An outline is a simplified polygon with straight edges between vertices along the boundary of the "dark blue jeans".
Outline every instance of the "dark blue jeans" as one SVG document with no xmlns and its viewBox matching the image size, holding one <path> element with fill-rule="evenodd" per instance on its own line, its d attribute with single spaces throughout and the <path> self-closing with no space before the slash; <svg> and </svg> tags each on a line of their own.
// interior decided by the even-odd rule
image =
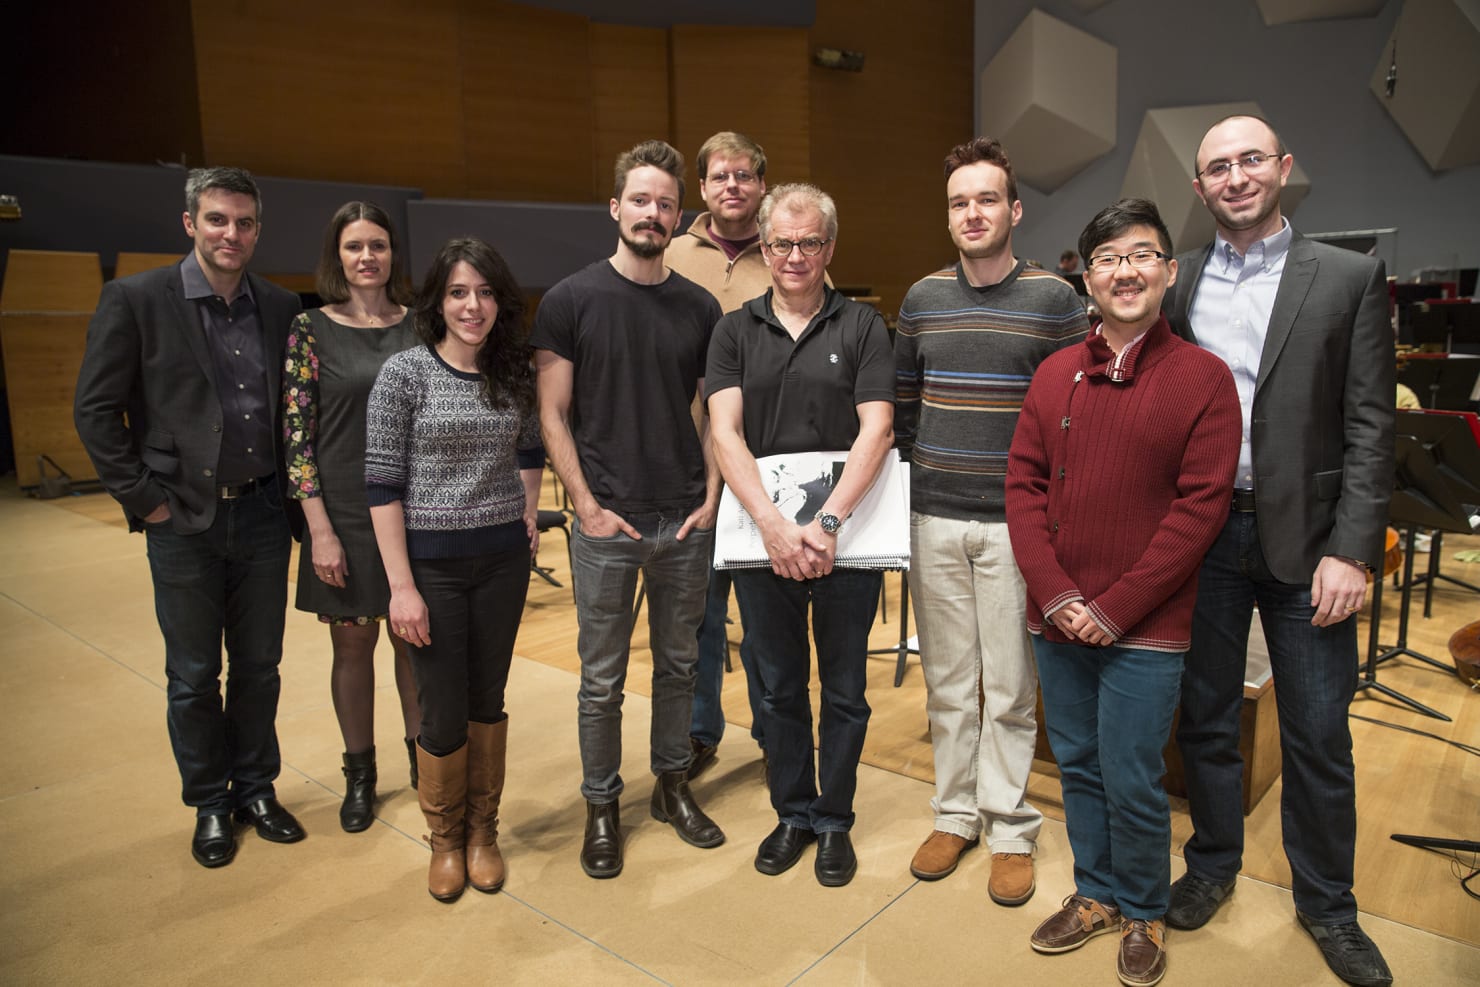
<svg viewBox="0 0 1480 987">
<path fill-rule="evenodd" d="M 1271 575 L 1263 557 L 1254 513 L 1232 513 L 1201 569 L 1192 636 L 1184 674 L 1178 743 L 1184 759 L 1194 835 L 1184 850 L 1188 871 L 1217 882 L 1230 881 L 1240 870 L 1243 845 L 1242 762 L 1238 742 L 1248 635 L 1253 607 L 1257 604 L 1270 656 L 1282 744 L 1282 829 L 1297 909 L 1321 923 L 1354 922 L 1358 910 L 1351 890 L 1356 827 L 1354 770 L 1348 712 L 1357 681 L 1357 645 L 1354 619 L 1321 629 L 1311 625 L 1310 585 L 1281 583 Z"/>
<path fill-rule="evenodd" d="M 1184 655 L 1114 646 L 1100 648 L 1046 641 L 1036 635 L 1032 641 L 1042 693 L 1047 731 L 1061 774 L 1067 831 L 1074 858 L 1076 893 L 1119 908 L 1128 919 L 1156 920 L 1165 916 L 1169 898 L 1171 822 L 1167 797 L 1161 782 L 1165 769 L 1162 755 L 1176 708 Z"/>
<path fill-rule="evenodd" d="M 698 631 L 698 650 L 690 737 L 707 746 L 718 746 L 726 726 L 721 699 L 728 645 L 727 623 L 731 576 L 728 570 L 711 570 L 704 619 Z M 761 721 L 763 695 L 755 667 L 754 648 L 750 636 L 743 636 L 739 650 L 741 663 L 747 680 L 747 689 L 752 717 L 751 735 L 764 750 Z"/>
<path fill-rule="evenodd" d="M 290 553 L 289 527 L 271 484 L 244 498 L 219 502 L 212 527 L 196 535 L 177 534 L 169 522 L 145 528 L 158 619 L 165 643 L 169 734 L 182 781 L 182 800 L 200 815 L 220 814 L 274 794 L 274 781 L 281 767 L 275 724 L 280 685 L 279 673 L 287 598 L 287 570 Z M 223 638 L 228 659 L 224 705 L 221 681 Z"/>
<path fill-rule="evenodd" d="M 850 831 L 854 822 L 853 804 L 859 764 L 871 711 L 866 699 L 868 637 L 880 595 L 882 575 L 879 571 L 839 568 L 819 579 L 796 581 L 776 576 L 768 569 L 735 570 L 733 576 L 745 627 L 756 648 L 756 663 L 764 693 L 762 727 L 768 753 L 771 800 L 781 823 L 815 832 Z M 812 609 L 812 631 L 817 643 L 817 661 L 821 691 L 821 715 L 814 772 L 812 715 L 809 695 L 811 660 L 808 632 L 808 608 Z"/>
</svg>

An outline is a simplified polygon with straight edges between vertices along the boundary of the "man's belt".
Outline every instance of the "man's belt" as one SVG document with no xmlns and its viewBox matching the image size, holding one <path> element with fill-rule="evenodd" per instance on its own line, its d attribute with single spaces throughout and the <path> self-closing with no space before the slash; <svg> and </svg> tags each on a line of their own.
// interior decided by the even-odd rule
<svg viewBox="0 0 1480 987">
<path fill-rule="evenodd" d="M 1231 508 L 1233 512 L 1246 513 L 1254 513 L 1256 509 L 1256 501 L 1254 489 L 1240 489 L 1236 488 L 1233 492 Z"/>
</svg>

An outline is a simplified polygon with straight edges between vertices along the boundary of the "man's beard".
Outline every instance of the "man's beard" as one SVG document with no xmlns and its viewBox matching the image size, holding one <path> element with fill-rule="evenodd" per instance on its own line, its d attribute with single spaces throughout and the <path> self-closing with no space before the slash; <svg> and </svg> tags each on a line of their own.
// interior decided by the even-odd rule
<svg viewBox="0 0 1480 987">
<path fill-rule="evenodd" d="M 624 230 L 619 232 L 621 240 L 638 258 L 650 259 L 663 255 L 667 245 L 667 229 L 657 222 L 644 222 L 633 227 L 633 234 L 650 229 L 665 239 L 638 238 Z"/>
</svg>

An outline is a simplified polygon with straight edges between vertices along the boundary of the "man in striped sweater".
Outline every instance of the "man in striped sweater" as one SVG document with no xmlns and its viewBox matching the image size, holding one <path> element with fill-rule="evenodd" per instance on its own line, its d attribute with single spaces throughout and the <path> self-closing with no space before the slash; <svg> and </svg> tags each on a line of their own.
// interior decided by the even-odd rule
<svg viewBox="0 0 1480 987">
<path fill-rule="evenodd" d="M 1081 341 L 1089 328 L 1084 309 L 1068 283 L 1013 256 L 1012 231 L 1023 215 L 1010 161 L 998 141 L 980 137 L 953 149 L 945 159 L 949 230 L 959 252 L 958 262 L 915 283 L 901 306 L 895 347 L 897 375 L 896 438 L 901 454 L 912 460 L 912 593 L 918 622 L 936 772 L 933 831 L 914 856 L 910 871 L 924 881 L 952 874 L 962 853 L 985 839 L 993 853 L 988 893 L 1001 905 L 1022 905 L 1034 892 L 1033 855 L 1042 815 L 1024 799 L 1035 743 L 1035 671 L 1024 625 L 1025 587 L 1012 553 L 1004 515 L 1004 479 L 1009 448 L 1022 402 L 1038 364 L 1055 351 Z"/>
</svg>

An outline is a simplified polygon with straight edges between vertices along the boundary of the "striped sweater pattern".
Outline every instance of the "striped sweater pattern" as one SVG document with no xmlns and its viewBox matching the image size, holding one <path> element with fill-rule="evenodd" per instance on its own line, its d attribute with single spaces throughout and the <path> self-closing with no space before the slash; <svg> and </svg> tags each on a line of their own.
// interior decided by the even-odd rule
<svg viewBox="0 0 1480 987">
<path fill-rule="evenodd" d="M 1029 267 L 1021 259 L 1006 279 L 981 289 L 968 284 L 958 264 L 925 277 L 910 289 L 901 307 L 896 338 L 896 443 L 902 455 L 911 460 L 911 507 L 920 513 L 962 519 L 1004 521 L 1003 480 L 1017 417 L 1037 366 L 1051 353 L 1082 340 L 1089 329 L 1083 306 L 1068 283 L 1052 273 Z"/>
</svg>

